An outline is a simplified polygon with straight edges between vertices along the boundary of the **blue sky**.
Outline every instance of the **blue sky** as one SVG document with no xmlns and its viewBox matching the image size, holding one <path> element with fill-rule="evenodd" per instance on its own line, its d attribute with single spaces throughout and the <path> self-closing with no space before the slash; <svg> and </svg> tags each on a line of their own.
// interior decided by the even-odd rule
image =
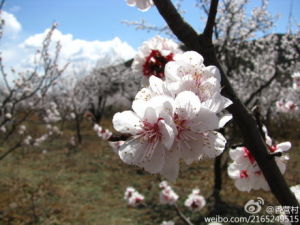
<svg viewBox="0 0 300 225">
<path fill-rule="evenodd" d="M 137 49 L 142 43 L 157 34 L 153 32 L 149 33 L 142 30 L 136 31 L 134 27 L 126 25 L 120 22 L 125 20 L 132 21 L 137 21 L 144 19 L 151 24 L 161 26 L 165 23 L 154 6 L 148 12 L 142 12 L 133 7 L 129 7 L 124 0 L 23 0 L 6 0 L 2 15 L 6 21 L 6 25 L 3 36 L 0 43 L 0 50 L 4 63 L 7 68 L 13 67 L 17 71 L 21 71 L 34 68 L 35 50 L 39 49 L 48 29 L 54 21 L 60 24 L 52 37 L 52 41 L 60 41 L 62 45 L 62 50 L 60 56 L 60 64 L 70 63 L 70 72 L 79 71 L 84 69 L 88 71 L 96 66 L 107 66 L 111 64 L 116 64 L 134 57 Z M 287 30 L 289 8 L 291 0 L 270 0 L 269 8 L 272 14 L 282 14 L 278 20 L 273 32 L 286 32 Z M 195 8 L 195 0 L 183 0 L 183 8 L 187 13 L 183 15 L 187 21 L 197 30 L 201 33 L 203 26 L 200 17 L 199 9 Z M 300 0 L 293 0 L 293 23 L 294 25 L 300 22 Z M 258 4 L 258 0 L 252 0 L 249 8 Z"/>
<path fill-rule="evenodd" d="M 109 1 L 105 0 L 14 0 L 7 0 L 5 4 L 4 10 L 13 14 L 22 25 L 22 32 L 19 36 L 19 39 L 25 38 L 31 35 L 42 32 L 54 22 L 59 22 L 59 30 L 65 34 L 70 33 L 76 38 L 89 41 L 98 40 L 105 41 L 110 40 L 117 36 L 122 40 L 127 42 L 130 45 L 136 48 L 144 41 L 150 38 L 154 33 L 148 33 L 144 31 L 137 31 L 133 28 L 121 23 L 122 20 L 139 20 L 143 18 L 150 23 L 160 25 L 165 23 L 160 17 L 155 8 L 150 9 L 148 12 L 140 12 L 135 8 L 126 6 L 125 0 L 113 0 Z M 271 13 L 276 14 L 282 14 L 274 31 L 279 32 L 285 32 L 287 29 L 288 15 L 291 0 L 270 0 L 269 7 Z M 194 8 L 194 0 L 184 0 L 184 9 L 191 13 L 184 15 L 187 19 L 195 28 L 200 30 L 201 27 L 199 11 Z M 300 22 L 300 0 L 294 0 L 293 5 L 293 16 L 295 21 Z"/>
</svg>

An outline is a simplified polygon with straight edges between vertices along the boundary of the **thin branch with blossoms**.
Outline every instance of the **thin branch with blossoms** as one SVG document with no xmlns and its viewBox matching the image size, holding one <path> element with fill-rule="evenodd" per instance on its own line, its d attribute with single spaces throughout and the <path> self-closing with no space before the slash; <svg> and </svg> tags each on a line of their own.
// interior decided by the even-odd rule
<svg viewBox="0 0 300 225">
<path fill-rule="evenodd" d="M 271 190 L 281 205 L 286 205 L 298 207 L 298 203 L 295 197 L 291 192 L 288 187 L 275 162 L 273 159 L 269 159 L 267 147 L 257 128 L 256 122 L 252 115 L 244 106 L 236 95 L 218 60 L 217 60 L 214 48 L 211 38 L 203 34 L 198 35 L 196 31 L 189 25 L 188 25 L 178 13 L 170 0 L 153 0 L 158 10 L 176 36 L 188 47 L 198 52 L 204 56 L 206 66 L 207 65 L 214 65 L 218 67 L 221 73 L 223 87 L 222 92 L 225 96 L 230 98 L 234 103 L 227 109 L 233 114 L 234 119 L 239 126 L 246 145 L 254 156 L 263 172 L 268 183 L 269 183 Z"/>
</svg>

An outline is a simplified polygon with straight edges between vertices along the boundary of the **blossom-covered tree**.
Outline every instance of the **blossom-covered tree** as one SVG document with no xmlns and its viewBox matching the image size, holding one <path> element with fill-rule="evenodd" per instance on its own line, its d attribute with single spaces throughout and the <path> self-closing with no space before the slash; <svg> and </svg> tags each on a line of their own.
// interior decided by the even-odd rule
<svg viewBox="0 0 300 225">
<path fill-rule="evenodd" d="M 55 44 L 55 50 L 54 55 L 49 54 L 49 50 L 52 46 L 51 37 L 56 27 L 55 23 L 49 31 L 43 42 L 40 50 L 37 50 L 33 64 L 33 69 L 21 72 L 17 72 L 13 68 L 9 73 L 2 62 L 6 59 L 0 58 L 1 89 L 0 93 L 0 103 L 1 107 L 0 114 L 0 145 L 5 147 L 7 150 L 0 155 L 0 160 L 6 157 L 10 153 L 21 146 L 25 143 L 39 143 L 46 138 L 46 134 L 42 136 L 45 138 L 34 140 L 33 136 L 27 133 L 28 129 L 24 129 L 26 120 L 32 115 L 37 105 L 44 101 L 45 96 L 65 70 L 67 65 L 59 67 L 58 63 L 61 46 L 60 46 L 59 42 Z M 8 79 L 8 75 L 15 78 L 11 81 Z M 21 129 L 21 136 L 18 133 Z M 11 138 L 13 136 L 16 138 Z"/>
</svg>

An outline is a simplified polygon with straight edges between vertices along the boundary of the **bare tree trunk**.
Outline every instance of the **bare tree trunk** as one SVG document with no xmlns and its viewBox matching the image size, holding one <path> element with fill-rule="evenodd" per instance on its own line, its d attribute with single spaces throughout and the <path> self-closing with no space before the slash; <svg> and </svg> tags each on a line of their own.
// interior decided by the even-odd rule
<svg viewBox="0 0 300 225">
<path fill-rule="evenodd" d="M 81 144 L 82 142 L 81 127 L 81 118 L 80 118 L 81 116 L 76 114 L 75 120 L 76 124 L 76 133 L 78 144 Z"/>
</svg>

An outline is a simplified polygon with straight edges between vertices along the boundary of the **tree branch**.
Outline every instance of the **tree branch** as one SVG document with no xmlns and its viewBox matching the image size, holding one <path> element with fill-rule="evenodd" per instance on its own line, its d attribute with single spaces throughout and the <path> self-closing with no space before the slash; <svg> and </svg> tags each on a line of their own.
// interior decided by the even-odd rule
<svg viewBox="0 0 300 225">
<path fill-rule="evenodd" d="M 274 159 L 268 157 L 268 152 L 267 147 L 262 137 L 259 132 L 255 119 L 242 103 L 235 93 L 216 56 L 214 46 L 211 44 L 212 40 L 202 35 L 198 36 L 191 26 L 186 23 L 178 13 L 170 0 L 153 0 L 160 13 L 176 36 L 187 46 L 193 50 L 199 52 L 204 57 L 206 65 L 214 65 L 219 68 L 222 77 L 221 84 L 224 88 L 222 90 L 222 95 L 232 100 L 233 104 L 227 108 L 231 114 L 232 113 L 233 117 L 240 129 L 247 148 L 251 151 L 263 173 L 269 185 L 272 192 L 281 205 L 299 207 L 298 203 L 295 197 L 291 192 L 282 175 Z M 296 213 L 293 214 L 296 218 Z"/>
<path fill-rule="evenodd" d="M 125 141 L 129 139 L 132 135 L 131 134 L 127 134 L 123 133 L 125 134 L 112 134 L 108 139 L 108 141 L 113 142 L 121 141 Z"/>
<path fill-rule="evenodd" d="M 270 85 L 275 78 L 276 78 L 277 74 L 276 72 L 266 83 L 262 85 L 256 90 L 251 94 L 245 102 L 244 104 L 247 106 L 253 99 L 253 98 L 261 92 Z"/>
<path fill-rule="evenodd" d="M 186 44 L 187 47 L 191 49 L 197 49 L 198 47 L 198 35 L 196 31 L 188 24 L 185 22 L 178 12 L 175 7 L 171 2 L 170 0 L 164 0 L 162 1 L 158 0 L 154 0 L 154 2 L 157 7 L 157 8 L 161 15 L 167 23 L 172 32 L 174 33 L 179 40 Z M 167 12 L 169 13 L 164 13 Z"/>
<path fill-rule="evenodd" d="M 209 39 L 212 40 L 213 30 L 215 25 L 215 21 L 217 12 L 218 4 L 218 0 L 211 0 L 211 2 L 208 17 L 205 28 L 203 34 L 205 36 Z"/>
<path fill-rule="evenodd" d="M 184 223 L 188 225 L 195 225 L 188 219 L 190 218 L 185 217 L 185 216 L 181 211 L 175 203 L 174 207 L 177 213 L 177 214 Z"/>
<path fill-rule="evenodd" d="M 18 142 L 18 143 L 14 145 L 14 146 L 9 149 L 4 153 L 0 156 L 0 162 L 2 160 L 8 155 L 15 150 L 20 147 L 22 143 L 20 142 Z"/>
</svg>

